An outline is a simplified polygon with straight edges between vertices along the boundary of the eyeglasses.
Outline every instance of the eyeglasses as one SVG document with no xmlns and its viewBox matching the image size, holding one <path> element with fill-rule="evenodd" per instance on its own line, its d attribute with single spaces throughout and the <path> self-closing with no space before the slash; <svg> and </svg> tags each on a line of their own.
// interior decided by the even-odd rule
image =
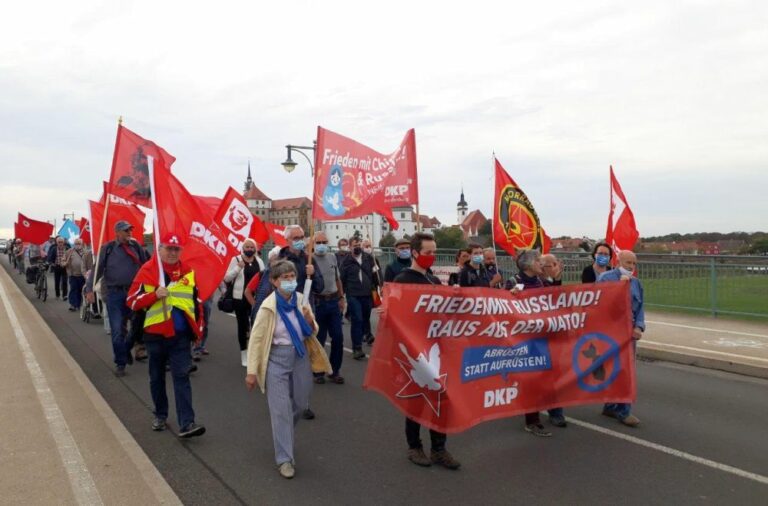
<svg viewBox="0 0 768 506">
<path fill-rule="evenodd" d="M 292 238 L 293 241 L 300 240 L 301 240 L 305 239 L 305 236 L 303 235 L 299 236 L 296 236 Z"/>
<path fill-rule="evenodd" d="M 315 241 L 316 244 L 328 244 L 328 241 Z"/>
</svg>

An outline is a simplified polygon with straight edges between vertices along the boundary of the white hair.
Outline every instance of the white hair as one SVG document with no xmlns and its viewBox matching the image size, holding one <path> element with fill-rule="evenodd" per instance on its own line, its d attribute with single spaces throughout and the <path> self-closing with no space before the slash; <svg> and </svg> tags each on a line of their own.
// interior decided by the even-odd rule
<svg viewBox="0 0 768 506">
<path fill-rule="evenodd" d="M 286 240 L 290 240 L 291 232 L 292 230 L 297 229 L 303 229 L 298 225 L 289 225 L 287 226 L 286 226 L 283 232 L 284 237 Z"/>
</svg>

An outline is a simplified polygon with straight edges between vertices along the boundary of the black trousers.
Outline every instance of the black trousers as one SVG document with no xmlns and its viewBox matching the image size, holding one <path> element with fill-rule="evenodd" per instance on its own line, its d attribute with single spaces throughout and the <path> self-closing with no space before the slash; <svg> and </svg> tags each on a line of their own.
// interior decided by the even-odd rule
<svg viewBox="0 0 768 506">
<path fill-rule="evenodd" d="M 234 306 L 237 323 L 237 333 L 239 345 L 241 351 L 246 350 L 248 346 L 250 323 L 250 318 L 251 306 L 246 299 L 234 299 Z"/>
<path fill-rule="evenodd" d="M 420 431 L 421 425 L 415 421 L 409 418 L 405 418 L 405 430 L 407 442 L 410 449 L 422 448 L 422 444 L 420 438 Z M 447 434 L 436 431 L 430 429 L 431 447 L 431 451 L 444 451 L 447 438 Z"/>
<path fill-rule="evenodd" d="M 68 277 L 66 272 L 66 268 L 59 266 L 53 266 L 54 280 L 55 297 L 67 297 L 68 293 Z"/>
</svg>

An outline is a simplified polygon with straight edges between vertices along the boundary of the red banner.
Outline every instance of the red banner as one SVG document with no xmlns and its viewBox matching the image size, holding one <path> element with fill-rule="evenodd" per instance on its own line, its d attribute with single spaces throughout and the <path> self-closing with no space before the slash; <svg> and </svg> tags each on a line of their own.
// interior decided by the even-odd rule
<svg viewBox="0 0 768 506">
<path fill-rule="evenodd" d="M 107 214 L 107 220 L 103 238 L 103 244 L 115 239 L 114 225 L 119 221 L 128 221 L 134 228 L 133 236 L 140 244 L 144 244 L 144 239 L 143 235 L 144 231 L 145 213 L 140 209 L 134 205 L 123 205 L 110 202 Z M 90 208 L 90 214 L 92 221 L 90 230 L 93 252 L 99 252 L 101 245 L 101 228 L 104 217 L 105 205 L 88 200 Z"/>
<path fill-rule="evenodd" d="M 608 402 L 632 402 L 635 397 L 635 373 L 631 335 L 632 329 L 628 283 L 585 284 L 532 290 L 513 295 L 503 290 L 387 283 L 384 290 L 383 312 L 377 330 L 377 339 L 368 365 L 364 388 L 380 392 L 405 415 L 432 429 L 450 433 L 463 431 L 481 422 L 556 407 Z"/>
<path fill-rule="evenodd" d="M 169 170 L 174 162 L 175 158 L 153 142 L 145 139 L 119 124 L 109 183 L 109 192 L 138 205 L 151 208 L 150 189 L 147 156 L 153 156 L 155 168 L 163 168 Z"/>
<path fill-rule="evenodd" d="M 21 239 L 24 243 L 41 244 L 45 243 L 53 234 L 53 225 L 49 223 L 32 219 L 18 212 L 16 224 L 15 225 L 15 233 L 16 237 Z"/>
<path fill-rule="evenodd" d="M 85 245 L 91 245 L 91 233 L 90 224 L 87 218 L 82 217 L 78 220 L 77 225 L 80 230 L 80 237 Z"/>
<path fill-rule="evenodd" d="M 154 180 L 157 219 L 159 227 L 155 232 L 157 236 L 162 237 L 167 234 L 175 234 L 185 240 L 181 260 L 195 270 L 199 296 L 203 301 L 212 295 L 223 278 L 231 258 L 240 253 L 229 244 L 223 231 L 214 223 L 209 209 L 200 205 L 197 201 L 170 171 L 154 166 Z"/>
<path fill-rule="evenodd" d="M 270 237 L 276 246 L 284 247 L 289 244 L 285 238 L 284 233 L 285 228 L 286 227 L 267 222 L 265 225 L 269 233 Z"/>
<path fill-rule="evenodd" d="M 229 187 L 216 213 L 214 221 L 226 234 L 231 245 L 239 251 L 244 240 L 248 238 L 254 239 L 260 247 L 269 240 L 269 232 L 262 221 L 250 211 L 242 194 Z"/>
<path fill-rule="evenodd" d="M 498 160 L 494 159 L 495 163 L 495 186 L 493 227 L 495 242 L 511 255 L 515 257 L 517 249 L 538 249 L 544 253 L 548 253 L 551 246 L 551 240 L 542 227 L 538 216 L 531 202 L 523 191 L 505 170 Z"/>
<path fill-rule="evenodd" d="M 620 185 L 614 174 L 612 166 L 610 168 L 610 183 L 611 187 L 610 202 L 610 207 L 606 235 L 606 243 L 610 245 L 614 251 L 613 259 L 615 265 L 617 262 L 617 253 L 623 250 L 627 250 L 632 251 L 639 237 L 639 233 L 636 227 L 634 216 Z"/>
<path fill-rule="evenodd" d="M 418 191 L 415 134 L 413 129 L 408 131 L 398 149 L 389 155 L 384 155 L 355 141 L 318 126 L 313 205 L 312 213 L 314 219 L 327 220 L 337 220 L 358 217 L 375 212 L 384 216 L 396 230 L 397 224 L 391 212 L 392 207 L 409 205 L 418 203 Z"/>
</svg>

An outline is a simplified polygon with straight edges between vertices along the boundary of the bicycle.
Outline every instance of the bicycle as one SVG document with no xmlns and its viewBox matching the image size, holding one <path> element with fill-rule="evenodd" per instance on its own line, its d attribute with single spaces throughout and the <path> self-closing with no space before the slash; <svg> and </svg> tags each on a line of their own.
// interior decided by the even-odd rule
<svg viewBox="0 0 768 506">
<path fill-rule="evenodd" d="M 38 299 L 41 299 L 44 303 L 47 299 L 47 271 L 50 265 L 46 262 L 41 262 L 36 266 L 37 272 L 36 271 L 35 288 L 35 293 Z"/>
</svg>

